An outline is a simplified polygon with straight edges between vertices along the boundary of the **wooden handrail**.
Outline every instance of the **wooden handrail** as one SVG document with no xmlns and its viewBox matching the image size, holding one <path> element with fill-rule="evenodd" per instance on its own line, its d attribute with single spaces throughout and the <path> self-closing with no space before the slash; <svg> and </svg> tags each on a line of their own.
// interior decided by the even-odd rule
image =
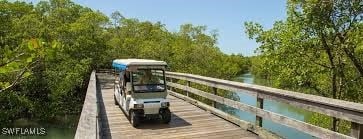
<svg viewBox="0 0 363 139">
<path fill-rule="evenodd" d="M 168 82 L 168 86 L 175 88 L 181 89 L 189 93 L 195 94 L 219 103 L 223 104 L 254 114 L 258 117 L 265 118 L 273 121 L 296 129 L 320 138 L 362 138 L 363 126 L 363 104 L 356 103 L 340 100 L 306 94 L 262 86 L 243 83 L 213 78 L 190 74 L 171 72 L 166 72 L 166 78 L 184 80 L 188 82 L 192 82 L 212 87 L 230 91 L 244 91 L 260 100 L 263 104 L 263 99 L 268 99 L 289 104 L 303 109 L 346 120 L 352 122 L 351 136 L 344 135 L 327 129 L 316 126 L 281 115 L 239 102 L 228 99 L 190 87 L 178 84 L 172 82 Z"/>
<path fill-rule="evenodd" d="M 203 103 L 190 97 L 168 90 L 169 95 L 171 95 L 180 99 L 182 99 L 200 108 L 210 112 L 213 114 L 222 118 L 239 126 L 243 129 L 251 131 L 258 134 L 259 136 L 260 137 L 266 139 L 277 139 L 281 138 L 280 136 L 267 130 L 260 127 L 254 125 L 229 114 L 218 109 Z"/>
<path fill-rule="evenodd" d="M 90 139 L 95 139 L 99 138 L 100 126 L 99 128 L 98 117 L 98 107 L 97 100 L 96 81 L 96 77 L 95 72 L 97 71 L 93 71 L 90 76 L 90 80 L 89 81 L 85 99 L 84 102 L 81 114 L 79 120 L 77 128 L 74 139 L 81 139 L 85 138 Z"/>
<path fill-rule="evenodd" d="M 190 93 L 212 100 L 214 105 L 216 102 L 230 106 L 237 109 L 251 113 L 256 115 L 256 123 L 253 128 L 257 128 L 262 126 L 262 119 L 268 119 L 277 123 L 288 126 L 317 137 L 322 138 L 356 138 L 360 139 L 363 138 L 363 104 L 350 102 L 336 99 L 301 93 L 279 89 L 257 85 L 242 83 L 197 75 L 173 72 L 165 72 L 166 77 L 171 80 L 167 83 L 170 91 L 175 95 L 175 88 L 183 90 L 188 96 L 183 97 L 189 99 L 189 95 Z M 352 123 L 351 130 L 351 136 L 345 135 L 301 121 L 291 118 L 269 111 L 263 109 L 263 105 L 264 99 L 269 99 L 275 101 L 284 103 L 307 110 L 349 121 Z M 238 92 L 242 91 L 256 97 L 259 107 L 249 105 L 236 101 L 221 97 L 216 95 L 217 89 Z M 190 87 L 191 82 L 211 87 L 213 88 L 213 93 L 206 92 Z M 186 81 L 186 85 L 182 85 L 172 82 L 177 80 L 182 80 Z M 224 116 L 228 121 L 228 118 L 232 123 L 239 120 L 230 120 L 232 118 Z M 101 70 L 104 72 L 112 72 L 112 70 Z M 215 114 L 220 115 L 220 111 Z M 240 122 L 234 124 L 241 125 Z M 247 127 L 251 128 L 250 123 Z M 254 131 L 253 129 L 247 129 Z"/>
</svg>

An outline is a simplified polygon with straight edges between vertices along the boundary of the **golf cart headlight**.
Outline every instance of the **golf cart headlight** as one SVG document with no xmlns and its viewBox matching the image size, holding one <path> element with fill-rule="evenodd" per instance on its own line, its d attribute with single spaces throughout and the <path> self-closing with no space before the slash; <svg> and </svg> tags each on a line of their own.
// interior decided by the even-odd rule
<svg viewBox="0 0 363 139">
<path fill-rule="evenodd" d="M 169 107 L 170 103 L 169 105 L 169 102 L 162 102 L 161 105 L 161 107 Z"/>
<path fill-rule="evenodd" d="M 144 108 L 144 105 L 142 104 L 134 104 L 134 108 L 136 108 L 140 109 Z"/>
</svg>

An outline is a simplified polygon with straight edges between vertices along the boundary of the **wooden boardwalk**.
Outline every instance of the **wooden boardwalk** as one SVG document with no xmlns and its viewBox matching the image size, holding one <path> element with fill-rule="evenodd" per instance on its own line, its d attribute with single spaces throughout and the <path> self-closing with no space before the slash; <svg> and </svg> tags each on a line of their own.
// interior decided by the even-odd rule
<svg viewBox="0 0 363 139">
<path fill-rule="evenodd" d="M 214 115 L 191 104 L 175 97 L 169 95 L 168 98 L 171 102 L 170 107 L 172 114 L 172 121 L 168 124 L 164 124 L 156 120 L 145 120 L 139 127 L 135 128 L 129 123 L 129 121 L 120 108 L 114 104 L 113 95 L 113 83 L 114 79 L 113 76 L 105 73 L 97 73 L 97 89 L 99 97 L 100 116 L 101 136 L 103 138 L 148 138 L 152 139 L 171 138 L 206 138 L 210 139 L 217 138 L 236 138 L 251 139 L 260 138 L 255 134 L 247 131 L 221 118 Z"/>
</svg>

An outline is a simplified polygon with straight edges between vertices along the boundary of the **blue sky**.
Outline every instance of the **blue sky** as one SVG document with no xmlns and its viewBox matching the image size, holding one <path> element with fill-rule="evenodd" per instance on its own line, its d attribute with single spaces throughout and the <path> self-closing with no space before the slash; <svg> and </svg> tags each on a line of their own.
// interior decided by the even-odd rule
<svg viewBox="0 0 363 139">
<path fill-rule="evenodd" d="M 254 40 L 249 40 L 244 31 L 243 23 L 246 21 L 252 21 L 260 23 L 266 28 L 271 28 L 273 24 L 276 20 L 282 20 L 286 18 L 286 0 L 101 0 L 75 0 L 74 2 L 100 11 L 109 16 L 114 11 L 120 11 L 122 15 L 128 18 L 136 18 L 142 21 L 148 20 L 154 22 L 161 21 L 169 31 L 178 31 L 181 24 L 190 23 L 196 25 L 206 25 L 209 31 L 214 29 L 218 30 L 218 46 L 222 52 L 229 54 L 234 53 L 241 53 L 246 56 L 253 55 L 258 45 Z M 30 0 L 36 2 L 40 0 Z"/>
</svg>

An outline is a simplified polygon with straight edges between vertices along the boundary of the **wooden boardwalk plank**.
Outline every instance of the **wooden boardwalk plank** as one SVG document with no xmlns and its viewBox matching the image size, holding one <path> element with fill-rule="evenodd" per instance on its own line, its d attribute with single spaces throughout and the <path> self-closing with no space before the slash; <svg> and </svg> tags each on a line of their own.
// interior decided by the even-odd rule
<svg viewBox="0 0 363 139">
<path fill-rule="evenodd" d="M 170 109 L 172 113 L 172 121 L 168 124 L 164 124 L 156 120 L 146 120 L 137 128 L 132 127 L 127 118 L 118 106 L 114 105 L 113 94 L 113 76 L 105 73 L 97 73 L 98 84 L 97 87 L 100 94 L 100 98 L 99 102 L 100 108 L 100 123 L 102 127 L 101 131 L 103 138 L 127 138 L 140 138 L 147 139 L 158 138 L 162 139 L 167 138 L 230 138 L 236 139 L 239 138 L 259 138 L 258 136 L 250 132 L 243 130 L 237 126 L 227 121 L 195 106 L 175 97 L 169 95 L 168 98 L 171 102 Z"/>
</svg>

